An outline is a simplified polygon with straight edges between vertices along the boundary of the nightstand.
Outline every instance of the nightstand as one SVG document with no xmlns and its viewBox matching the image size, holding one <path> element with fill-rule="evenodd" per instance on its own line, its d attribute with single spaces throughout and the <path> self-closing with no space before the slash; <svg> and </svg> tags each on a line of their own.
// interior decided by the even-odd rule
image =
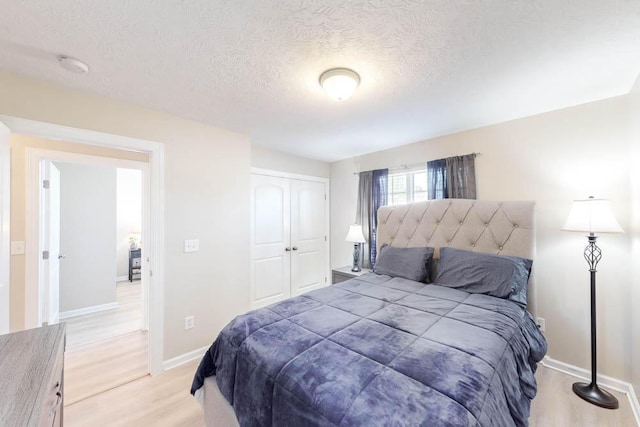
<svg viewBox="0 0 640 427">
<path fill-rule="evenodd" d="M 129 249 L 129 271 L 128 278 L 131 283 L 135 279 L 141 279 L 141 249 Z"/>
<path fill-rule="evenodd" d="M 363 274 L 369 273 L 372 271 L 368 269 L 363 269 L 359 272 L 355 272 L 351 271 L 352 266 L 346 266 L 332 270 L 332 284 L 339 283 L 353 278 L 361 276 Z"/>
</svg>

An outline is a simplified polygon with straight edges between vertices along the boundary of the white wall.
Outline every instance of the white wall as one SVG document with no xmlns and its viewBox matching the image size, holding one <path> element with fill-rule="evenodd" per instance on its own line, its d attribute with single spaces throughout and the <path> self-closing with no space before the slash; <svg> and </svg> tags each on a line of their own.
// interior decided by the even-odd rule
<svg viewBox="0 0 640 427">
<path fill-rule="evenodd" d="M 291 173 L 329 178 L 330 174 L 330 164 L 326 162 L 300 157 L 274 150 L 269 149 L 252 143 L 251 164 L 253 167 Z"/>
<path fill-rule="evenodd" d="M 549 356 L 585 368 L 590 367 L 589 272 L 582 255 L 586 240 L 581 234 L 561 231 L 573 199 L 585 198 L 590 195 L 610 199 L 617 218 L 625 230 L 630 230 L 630 167 L 628 157 L 631 142 L 628 124 L 629 100 L 625 96 L 548 113 L 361 156 L 357 159 L 331 163 L 332 233 L 332 267 L 347 265 L 351 262 L 351 246 L 344 241 L 344 234 L 355 217 L 357 182 L 354 171 L 391 167 L 475 152 L 481 153 L 476 160 L 479 200 L 537 200 L 537 315 L 546 318 L 546 334 L 549 344 Z M 631 263 L 629 234 L 607 234 L 599 239 L 604 256 L 598 267 L 599 361 L 600 373 L 630 381 L 632 368 L 631 333 L 632 304 Z"/>
<path fill-rule="evenodd" d="M 129 258 L 130 238 L 132 234 L 140 234 L 142 223 L 142 170 L 117 168 L 116 173 L 117 217 L 116 249 L 117 257 L 117 277 L 128 277 L 129 265 Z"/>
<path fill-rule="evenodd" d="M 353 264 L 353 243 L 344 241 L 350 226 L 356 223 L 356 214 L 358 187 L 359 177 L 353 173 L 364 169 L 360 169 L 356 161 L 349 159 L 331 163 L 330 202 L 331 216 L 330 220 L 331 246 L 331 267 L 336 268 Z"/>
<path fill-rule="evenodd" d="M 116 168 L 107 166 L 85 165 L 55 162 L 60 172 L 60 251 L 67 257 L 60 262 L 60 312 L 64 312 L 116 302 L 116 292 L 115 287 L 116 267 Z"/>
<path fill-rule="evenodd" d="M 251 147 L 247 136 L 167 114 L 138 107 L 6 72 L 0 70 L 0 114 L 159 142 L 165 146 L 165 260 L 164 359 L 169 359 L 210 344 L 225 324 L 235 316 L 249 308 L 249 191 L 251 160 Z M 24 304 L 24 259 L 15 262 L 12 257 L 11 285 L 12 299 L 12 328 L 20 328 Z M 183 254 L 183 239 L 200 238 L 200 252 Z M 184 316 L 195 315 L 195 328 L 184 331 Z M 12 214 L 12 239 L 14 239 L 14 221 L 24 223 L 24 218 L 15 220 Z M 25 239 L 23 233 L 14 240 Z"/>
</svg>

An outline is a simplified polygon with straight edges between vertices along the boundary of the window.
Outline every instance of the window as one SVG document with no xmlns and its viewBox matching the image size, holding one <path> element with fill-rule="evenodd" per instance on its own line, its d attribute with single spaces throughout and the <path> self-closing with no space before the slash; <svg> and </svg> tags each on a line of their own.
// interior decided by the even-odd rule
<svg viewBox="0 0 640 427">
<path fill-rule="evenodd" d="M 426 169 L 421 169 L 410 171 L 404 171 L 397 173 L 390 173 L 388 176 L 388 205 L 397 205 L 428 200 L 427 185 L 427 173 Z"/>
</svg>

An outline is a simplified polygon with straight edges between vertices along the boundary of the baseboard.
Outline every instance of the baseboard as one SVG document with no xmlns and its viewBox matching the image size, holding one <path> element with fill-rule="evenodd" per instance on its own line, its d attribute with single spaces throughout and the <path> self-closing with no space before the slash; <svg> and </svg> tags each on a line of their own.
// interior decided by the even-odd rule
<svg viewBox="0 0 640 427">
<path fill-rule="evenodd" d="M 639 402 L 633 386 L 629 383 L 615 378 L 604 375 L 598 375 L 598 384 L 605 387 L 625 394 L 629 401 L 635 419 L 638 426 L 640 426 L 640 402 Z M 545 356 L 541 363 L 543 366 L 583 380 L 591 381 L 591 371 L 563 362 Z"/>
<path fill-rule="evenodd" d="M 628 396 L 635 419 L 636 419 L 636 423 L 640 426 L 640 403 L 634 389 L 633 385 L 630 386 L 630 391 L 628 395 Z"/>
<path fill-rule="evenodd" d="M 73 310 L 62 312 L 59 313 L 59 320 L 65 319 L 82 315 L 95 313 L 99 312 L 118 308 L 118 304 L 119 303 L 115 302 L 94 306 Z"/>
<path fill-rule="evenodd" d="M 129 275 L 124 275 L 126 276 L 120 276 L 116 277 L 116 281 L 118 282 L 129 281 L 128 276 Z"/>
<path fill-rule="evenodd" d="M 209 345 L 189 352 L 165 361 L 163 363 L 163 370 L 165 371 L 170 370 L 184 364 L 201 358 L 209 348 Z"/>
</svg>

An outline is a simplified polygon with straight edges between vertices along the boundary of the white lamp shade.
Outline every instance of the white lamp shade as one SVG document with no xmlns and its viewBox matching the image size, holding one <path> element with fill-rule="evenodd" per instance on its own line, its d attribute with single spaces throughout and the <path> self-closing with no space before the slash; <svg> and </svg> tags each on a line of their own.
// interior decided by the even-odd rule
<svg viewBox="0 0 640 427">
<path fill-rule="evenodd" d="M 360 243 L 365 243 L 366 241 L 363 234 L 362 226 L 360 225 L 351 225 L 345 240 L 349 242 Z"/>
<path fill-rule="evenodd" d="M 621 233 L 623 230 L 615 218 L 609 200 L 589 198 L 585 200 L 574 200 L 570 213 L 563 227 L 563 230 L 571 231 L 600 232 Z"/>
<path fill-rule="evenodd" d="M 321 85 L 330 97 L 338 101 L 342 101 L 351 97 L 360 82 L 360 76 L 352 70 L 341 68 L 329 70 L 323 73 L 320 78 L 320 83 Z"/>
</svg>

